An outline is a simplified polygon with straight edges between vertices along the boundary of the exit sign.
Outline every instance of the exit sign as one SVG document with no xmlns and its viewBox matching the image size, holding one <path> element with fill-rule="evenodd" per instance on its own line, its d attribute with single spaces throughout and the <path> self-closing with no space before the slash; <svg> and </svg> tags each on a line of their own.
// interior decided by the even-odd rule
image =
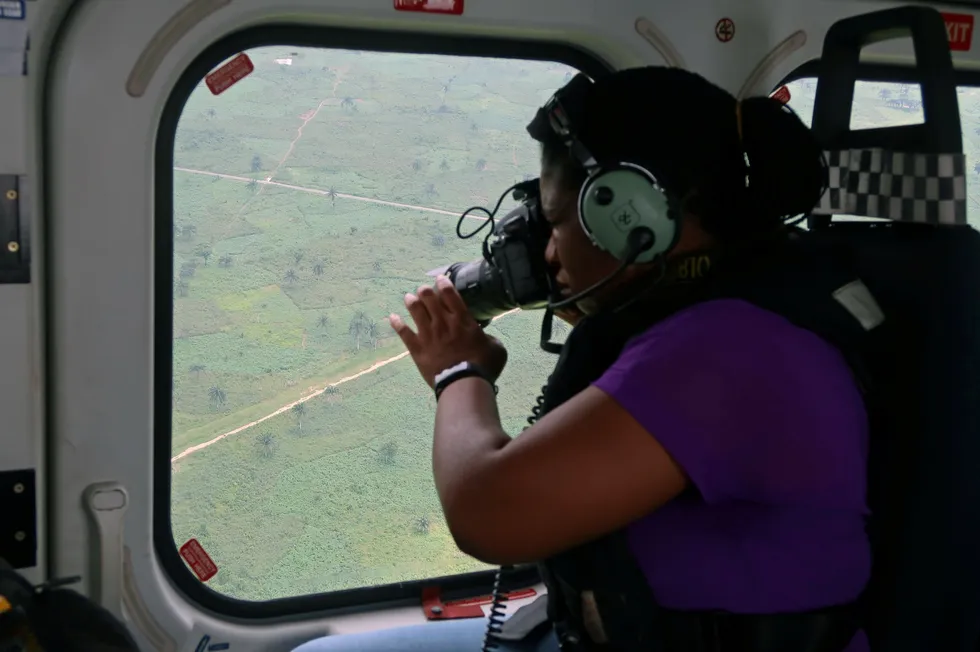
<svg viewBox="0 0 980 652">
<path fill-rule="evenodd" d="M 967 51 L 971 50 L 974 24 L 974 16 L 970 14 L 963 14 L 943 13 L 951 50 L 956 51 Z"/>
</svg>

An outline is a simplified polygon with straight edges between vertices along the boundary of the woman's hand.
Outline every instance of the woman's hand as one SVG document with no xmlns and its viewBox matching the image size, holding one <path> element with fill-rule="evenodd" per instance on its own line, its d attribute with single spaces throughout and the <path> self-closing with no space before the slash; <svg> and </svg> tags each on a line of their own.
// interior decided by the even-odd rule
<svg viewBox="0 0 980 652">
<path fill-rule="evenodd" d="M 444 370 L 461 362 L 468 362 L 478 365 L 495 381 L 505 367 L 508 352 L 499 341 L 484 332 L 470 314 L 465 304 L 453 285 L 445 276 L 439 276 L 434 287 L 421 286 L 416 295 L 410 294 L 405 295 L 405 305 L 418 329 L 417 334 L 397 315 L 390 315 L 389 320 L 392 327 L 404 343 L 427 384 L 434 387 L 434 376 Z"/>
</svg>

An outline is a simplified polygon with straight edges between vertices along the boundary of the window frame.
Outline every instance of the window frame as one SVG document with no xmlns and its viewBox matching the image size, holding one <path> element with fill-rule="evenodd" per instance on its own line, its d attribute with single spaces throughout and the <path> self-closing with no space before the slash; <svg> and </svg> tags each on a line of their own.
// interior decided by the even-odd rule
<svg viewBox="0 0 980 652">
<path fill-rule="evenodd" d="M 862 63 L 858 69 L 858 81 L 877 83 L 905 83 L 918 85 L 918 81 L 912 77 L 915 67 L 905 65 L 870 63 Z M 812 59 L 805 62 L 796 68 L 775 85 L 770 92 L 774 92 L 782 86 L 798 80 L 809 78 L 819 79 L 822 63 L 820 59 Z M 959 68 L 954 71 L 954 77 L 957 87 L 980 87 L 980 70 L 963 69 Z"/>
<path fill-rule="evenodd" d="M 469 56 L 557 62 L 568 65 L 595 78 L 613 71 L 613 67 L 596 55 L 570 43 L 515 40 L 490 37 L 304 26 L 288 23 L 275 23 L 247 28 L 216 41 L 197 56 L 174 85 L 162 111 L 154 150 L 154 353 L 153 493 L 152 530 L 153 545 L 164 572 L 187 599 L 220 615 L 253 619 L 275 618 L 305 612 L 331 610 L 343 608 L 421 603 L 423 588 L 439 586 L 445 600 L 491 593 L 495 573 L 491 570 L 263 601 L 242 600 L 214 591 L 196 578 L 181 558 L 173 533 L 171 517 L 172 471 L 173 292 L 174 151 L 177 126 L 190 95 L 209 72 L 232 55 L 255 48 L 273 46 L 340 49 L 411 54 Z M 531 586 L 541 581 L 536 567 L 528 565 L 513 572 L 514 585 Z"/>
</svg>

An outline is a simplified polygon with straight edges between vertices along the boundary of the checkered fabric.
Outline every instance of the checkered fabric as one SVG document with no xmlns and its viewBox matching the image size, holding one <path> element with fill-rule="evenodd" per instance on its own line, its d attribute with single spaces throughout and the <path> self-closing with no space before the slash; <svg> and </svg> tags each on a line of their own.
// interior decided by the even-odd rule
<svg viewBox="0 0 980 652">
<path fill-rule="evenodd" d="M 965 224 L 967 215 L 965 161 L 964 154 L 920 154 L 895 152 L 882 149 L 855 149 L 825 152 L 829 168 L 829 186 L 812 214 L 842 214 L 884 218 L 900 221 L 941 224 Z"/>
</svg>

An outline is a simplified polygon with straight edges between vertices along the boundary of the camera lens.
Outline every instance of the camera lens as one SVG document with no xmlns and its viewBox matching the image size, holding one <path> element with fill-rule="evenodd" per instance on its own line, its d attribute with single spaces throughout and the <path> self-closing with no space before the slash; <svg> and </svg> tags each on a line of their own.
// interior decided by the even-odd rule
<svg viewBox="0 0 980 652">
<path fill-rule="evenodd" d="M 496 317 L 517 307 L 509 298 L 498 270 L 482 258 L 471 262 L 455 263 L 445 273 L 460 294 L 470 313 L 478 323 L 484 324 Z"/>
</svg>

